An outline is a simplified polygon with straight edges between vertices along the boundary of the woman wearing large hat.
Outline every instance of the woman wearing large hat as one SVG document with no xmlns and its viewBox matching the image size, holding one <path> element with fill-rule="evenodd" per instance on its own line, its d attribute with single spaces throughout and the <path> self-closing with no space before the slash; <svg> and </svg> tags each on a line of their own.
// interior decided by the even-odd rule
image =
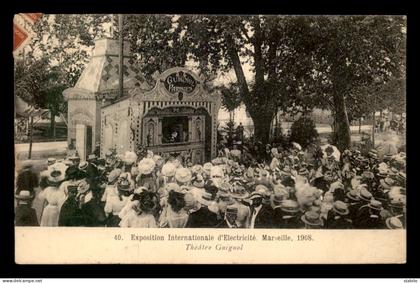
<svg viewBox="0 0 420 283">
<path fill-rule="evenodd" d="M 144 191 L 139 194 L 135 194 L 133 198 L 132 206 L 132 210 L 126 214 L 119 224 L 120 227 L 126 228 L 130 227 L 137 228 L 156 228 L 157 224 L 155 219 L 154 214 L 158 205 L 158 198 L 156 194 L 148 191 Z"/>
<path fill-rule="evenodd" d="M 78 211 L 77 203 L 76 199 L 77 189 L 79 184 L 84 177 L 80 172 L 80 171 L 76 165 L 72 165 L 66 169 L 66 180 L 61 185 L 65 192 L 67 197 L 62 206 L 60 210 L 59 217 L 58 226 L 79 226 L 76 220 Z"/>
<path fill-rule="evenodd" d="M 168 199 L 167 201 L 168 205 L 164 207 L 160 217 L 159 223 L 159 227 L 178 228 L 184 228 L 187 223 L 189 215 L 186 208 L 185 196 L 186 190 L 182 190 L 178 185 L 175 189 L 169 190 Z"/>
<path fill-rule="evenodd" d="M 67 168 L 63 163 L 55 163 L 50 166 L 47 172 L 47 178 L 49 186 L 42 191 L 39 195 L 39 198 L 43 201 L 45 206 L 42 213 L 41 221 L 40 226 L 58 226 L 59 215 L 61 207 L 64 202 L 66 198 L 66 194 L 63 187 L 60 187 L 61 182 L 65 179 L 65 172 Z"/>
<path fill-rule="evenodd" d="M 136 178 L 136 183 L 137 187 L 142 187 L 142 186 L 147 188 L 151 191 L 156 193 L 157 189 L 156 179 L 154 175 L 155 165 L 156 165 L 155 161 L 151 158 L 143 158 L 138 164 L 138 169 L 139 173 L 137 177 Z"/>
<path fill-rule="evenodd" d="M 175 179 L 177 183 L 181 186 L 182 185 L 187 185 L 190 183 L 192 176 L 191 172 L 189 169 L 180 167 L 182 168 L 178 168 L 175 173 Z"/>
<path fill-rule="evenodd" d="M 132 188 L 130 182 L 127 178 L 122 178 L 117 181 L 116 186 L 113 187 L 114 190 L 113 193 L 108 196 L 104 207 L 104 211 L 107 216 L 107 227 L 118 227 L 121 220 L 119 214 L 128 202 L 130 200 L 130 196 L 132 192 Z"/>
</svg>

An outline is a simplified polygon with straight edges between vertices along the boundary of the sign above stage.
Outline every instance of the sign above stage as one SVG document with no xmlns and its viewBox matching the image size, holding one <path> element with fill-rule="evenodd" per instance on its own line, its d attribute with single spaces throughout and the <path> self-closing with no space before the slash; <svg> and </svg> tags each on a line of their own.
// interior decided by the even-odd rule
<svg viewBox="0 0 420 283">
<path fill-rule="evenodd" d="M 183 93 L 188 94 L 193 93 L 197 85 L 197 82 L 192 75 L 191 75 L 186 72 L 182 71 L 178 71 L 178 72 L 171 73 L 168 75 L 164 81 L 164 85 L 167 91 L 171 93 L 172 94 L 176 94 Z"/>
</svg>

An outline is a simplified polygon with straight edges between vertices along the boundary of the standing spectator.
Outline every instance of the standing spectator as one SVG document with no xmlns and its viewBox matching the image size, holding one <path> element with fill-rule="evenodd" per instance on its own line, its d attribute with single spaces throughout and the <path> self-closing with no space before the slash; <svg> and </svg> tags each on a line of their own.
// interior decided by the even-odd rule
<svg viewBox="0 0 420 283">
<path fill-rule="evenodd" d="M 14 195 L 17 201 L 17 207 L 15 213 L 15 225 L 18 226 L 39 226 L 39 225 L 35 209 L 33 209 L 31 205 L 32 205 L 33 195 L 27 190 L 25 190 L 21 189 L 18 195 Z"/>
<path fill-rule="evenodd" d="M 36 174 L 32 171 L 33 165 L 32 161 L 27 161 L 23 163 L 23 166 L 22 171 L 18 174 L 17 179 L 16 186 L 16 190 L 15 195 L 19 195 L 21 190 L 25 190 L 30 192 L 31 195 L 35 195 L 35 190 L 34 190 L 38 185 L 38 179 L 37 174 Z"/>
</svg>

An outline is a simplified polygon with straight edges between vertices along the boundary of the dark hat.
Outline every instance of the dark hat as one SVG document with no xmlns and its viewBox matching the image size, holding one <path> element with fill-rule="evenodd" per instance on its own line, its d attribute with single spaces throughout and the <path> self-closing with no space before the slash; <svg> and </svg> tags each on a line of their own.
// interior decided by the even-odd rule
<svg viewBox="0 0 420 283">
<path fill-rule="evenodd" d="M 72 165 L 68 167 L 65 172 L 66 178 L 67 179 L 74 179 L 78 177 L 79 170 L 77 166 L 76 165 Z"/>
<path fill-rule="evenodd" d="M 139 206 L 141 211 L 148 213 L 152 212 L 157 206 L 158 202 L 158 200 L 155 194 L 151 192 L 145 191 L 141 193 L 140 192 L 140 197 Z"/>
<path fill-rule="evenodd" d="M 331 153 L 331 155 L 334 151 L 334 150 L 331 146 L 327 146 L 329 147 L 326 147 L 325 152 L 327 153 Z"/>
<path fill-rule="evenodd" d="M 349 210 L 347 204 L 341 201 L 335 201 L 333 205 L 333 211 L 337 213 L 338 214 L 343 215 L 347 215 L 349 214 Z"/>
<path fill-rule="evenodd" d="M 130 183 L 127 179 L 123 179 L 117 182 L 117 186 L 118 190 L 125 191 L 130 191 L 131 187 L 130 189 Z"/>
<path fill-rule="evenodd" d="M 302 221 L 307 224 L 311 226 L 323 226 L 323 222 L 321 218 L 320 219 L 320 214 L 315 212 L 316 211 L 307 211 L 301 218 Z"/>
</svg>

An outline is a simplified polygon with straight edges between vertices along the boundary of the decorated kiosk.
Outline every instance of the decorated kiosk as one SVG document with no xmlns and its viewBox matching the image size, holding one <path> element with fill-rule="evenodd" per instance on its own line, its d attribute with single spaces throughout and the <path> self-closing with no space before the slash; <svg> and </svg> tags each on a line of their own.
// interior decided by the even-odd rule
<svg viewBox="0 0 420 283">
<path fill-rule="evenodd" d="M 66 90 L 62 93 L 68 101 L 68 143 L 74 145 L 82 160 L 95 150 L 95 145 L 100 145 L 101 157 L 110 149 L 115 148 L 118 153 L 123 153 L 127 151 L 135 151 L 140 147 L 145 147 L 162 156 L 173 155 L 181 155 L 195 163 L 202 163 L 215 157 L 216 153 L 217 131 L 217 118 L 220 105 L 220 94 L 207 92 L 204 81 L 198 76 L 186 68 L 172 68 L 154 76 L 156 81 L 153 87 L 149 86 L 142 75 L 134 66 L 129 52 L 130 48 L 128 42 L 124 42 L 123 59 L 123 94 L 119 93 L 119 82 L 118 45 L 116 40 L 105 38 L 96 41 L 92 57 L 75 86 Z"/>
<path fill-rule="evenodd" d="M 115 146 L 120 153 L 129 150 L 135 150 L 140 146 L 144 146 L 154 152 L 163 156 L 172 155 L 181 155 L 186 157 L 194 163 L 202 163 L 215 157 L 216 153 L 217 131 L 217 117 L 220 105 L 220 96 L 216 94 L 210 94 L 205 90 L 203 81 L 195 74 L 186 68 L 171 68 L 157 76 L 154 88 L 149 91 L 144 91 L 139 86 L 129 91 L 129 95 L 101 109 L 101 153 Z"/>
</svg>

